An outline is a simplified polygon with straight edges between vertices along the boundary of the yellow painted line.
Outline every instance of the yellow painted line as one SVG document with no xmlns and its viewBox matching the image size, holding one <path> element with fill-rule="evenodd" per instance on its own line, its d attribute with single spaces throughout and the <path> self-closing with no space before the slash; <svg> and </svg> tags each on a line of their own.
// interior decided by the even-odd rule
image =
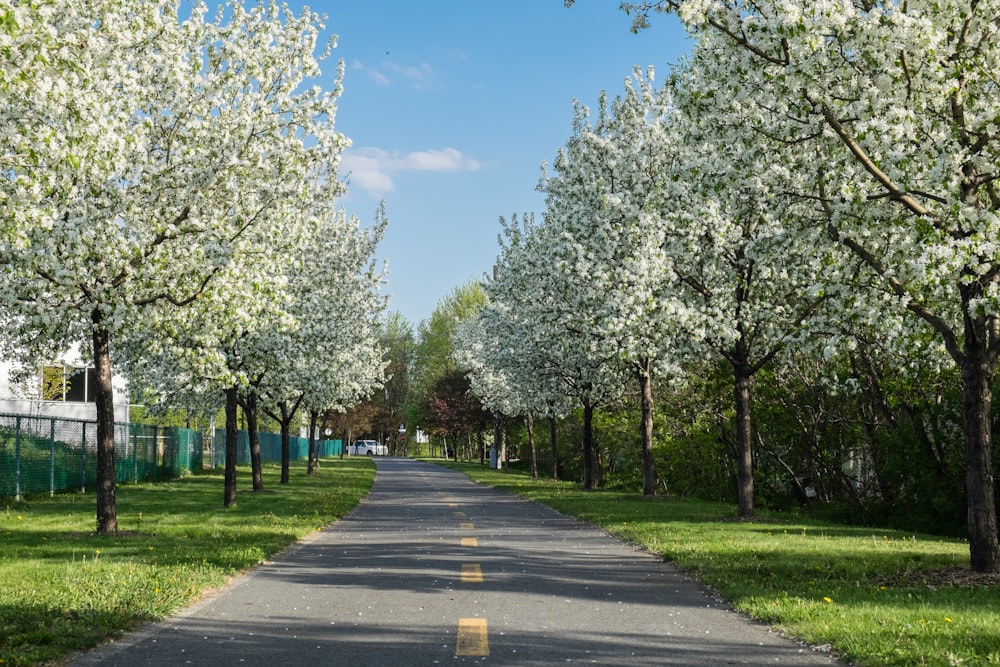
<svg viewBox="0 0 1000 667">
<path fill-rule="evenodd" d="M 473 537 L 462 537 L 461 540 L 461 546 L 466 547 L 474 547 L 478 546 L 477 538 Z"/>
<path fill-rule="evenodd" d="M 453 512 L 453 516 L 460 518 L 465 517 L 466 517 L 466 513 L 459 511 L 455 512 Z"/>
<path fill-rule="evenodd" d="M 448 502 L 448 507 L 457 507 L 458 505 L 457 503 L 453 502 L 449 503 Z"/>
<path fill-rule="evenodd" d="M 481 567 L 479 564 L 462 564 L 461 569 L 461 581 L 464 583 L 483 583 L 483 577 Z"/>
<path fill-rule="evenodd" d="M 460 524 L 460 528 L 464 530 L 470 530 L 474 529 L 474 524 L 471 522 L 461 522 Z"/>
<path fill-rule="evenodd" d="M 474 618 L 459 619 L 456 646 L 456 656 L 489 656 L 489 651 L 487 624 L 486 619 Z"/>
</svg>

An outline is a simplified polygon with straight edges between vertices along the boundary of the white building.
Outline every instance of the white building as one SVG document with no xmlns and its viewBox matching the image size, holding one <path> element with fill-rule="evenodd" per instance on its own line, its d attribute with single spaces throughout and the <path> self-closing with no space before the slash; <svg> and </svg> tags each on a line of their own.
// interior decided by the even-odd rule
<svg viewBox="0 0 1000 667">
<path fill-rule="evenodd" d="M 12 378 L 13 364 L 0 361 L 0 414 L 40 416 L 96 421 L 96 384 L 93 366 L 84 364 L 78 354 L 68 353 L 58 361 L 40 366 L 37 376 L 22 384 L 15 383 Z M 115 394 L 114 403 L 115 421 L 119 423 L 129 422 L 129 400 L 126 382 L 121 377 L 113 377 Z"/>
</svg>

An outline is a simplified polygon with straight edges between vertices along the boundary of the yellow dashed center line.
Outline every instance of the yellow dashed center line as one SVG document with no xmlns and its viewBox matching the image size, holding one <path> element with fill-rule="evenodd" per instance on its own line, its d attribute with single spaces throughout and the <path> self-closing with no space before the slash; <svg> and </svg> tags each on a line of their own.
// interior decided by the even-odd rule
<svg viewBox="0 0 1000 667">
<path fill-rule="evenodd" d="M 483 583 L 483 576 L 480 564 L 462 564 L 461 569 L 461 581 L 464 583 Z"/>
<path fill-rule="evenodd" d="M 460 518 L 466 517 L 466 513 L 459 511 L 455 511 L 457 512 L 453 512 L 453 516 Z"/>
<path fill-rule="evenodd" d="M 487 624 L 486 619 L 476 618 L 459 619 L 456 646 L 456 656 L 489 656 L 489 651 Z"/>
<path fill-rule="evenodd" d="M 460 524 L 460 528 L 464 530 L 470 530 L 474 529 L 474 524 L 470 522 L 461 522 Z"/>
<path fill-rule="evenodd" d="M 478 546 L 477 538 L 473 537 L 461 537 L 461 547 L 474 547 Z"/>
</svg>

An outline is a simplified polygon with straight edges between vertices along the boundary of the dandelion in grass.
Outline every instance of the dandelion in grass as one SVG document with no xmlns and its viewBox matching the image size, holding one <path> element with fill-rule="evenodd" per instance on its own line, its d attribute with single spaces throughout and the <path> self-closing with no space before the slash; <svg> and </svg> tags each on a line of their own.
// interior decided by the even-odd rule
<svg viewBox="0 0 1000 667">
<path fill-rule="evenodd" d="M 953 622 L 951 618 L 949 617 L 945 617 L 944 619 L 946 623 L 951 623 Z"/>
<path fill-rule="evenodd" d="M 827 603 L 832 603 L 832 599 L 829 597 L 824 597 L 823 600 Z"/>
</svg>

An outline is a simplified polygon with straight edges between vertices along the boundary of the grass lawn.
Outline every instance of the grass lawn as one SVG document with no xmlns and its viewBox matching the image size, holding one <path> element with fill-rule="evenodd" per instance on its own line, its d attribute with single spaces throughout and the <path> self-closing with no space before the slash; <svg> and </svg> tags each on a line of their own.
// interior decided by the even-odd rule
<svg viewBox="0 0 1000 667">
<path fill-rule="evenodd" d="M 237 507 L 223 508 L 223 471 L 195 475 L 171 482 L 119 485 L 116 491 L 120 536 L 96 536 L 95 495 L 69 494 L 0 503 L 0 665 L 21 667 L 59 659 L 76 650 L 89 648 L 108 638 L 118 636 L 141 623 L 165 617 L 300 538 L 343 516 L 369 491 L 374 479 L 374 463 L 365 457 L 325 460 L 318 474 L 308 478 L 304 462 L 292 462 L 290 485 L 280 485 L 280 468 L 276 463 L 264 465 L 264 493 L 252 493 L 249 468 L 239 468 Z"/>
<path fill-rule="evenodd" d="M 1000 665 L 1000 577 L 975 578 L 967 571 L 968 549 L 966 542 L 924 535 L 821 523 L 793 515 L 764 515 L 751 522 L 734 522 L 735 507 L 680 499 L 647 499 L 638 494 L 582 491 L 578 485 L 531 479 L 523 473 L 448 462 L 477 481 L 509 490 L 589 521 L 692 572 L 739 609 L 813 645 L 822 646 L 858 665 Z M 118 486 L 119 536 L 95 536 L 94 495 L 63 495 L 0 503 L 0 665 L 26 666 L 56 660 L 121 634 L 142 623 L 167 616 L 298 539 L 342 516 L 372 487 L 375 465 L 366 457 L 326 461 L 317 476 L 306 477 L 303 463 L 292 463 L 292 484 L 281 487 L 277 465 L 265 465 L 265 493 L 249 492 L 249 469 L 240 469 L 238 506 L 224 510 L 222 472 L 212 472 L 166 483 Z"/>
<path fill-rule="evenodd" d="M 584 492 L 578 484 L 532 479 L 522 472 L 488 470 L 478 464 L 447 463 L 449 467 L 462 471 L 478 482 L 505 489 L 598 525 L 617 537 L 664 557 L 709 585 L 736 608 L 814 646 L 827 648 L 851 663 L 868 666 L 961 665 L 1000 665 L 1000 576 L 978 577 L 968 571 L 969 550 L 966 541 L 903 532 L 823 523 L 795 515 L 765 514 L 751 522 L 735 521 L 736 506 L 602 491 Z"/>
</svg>

